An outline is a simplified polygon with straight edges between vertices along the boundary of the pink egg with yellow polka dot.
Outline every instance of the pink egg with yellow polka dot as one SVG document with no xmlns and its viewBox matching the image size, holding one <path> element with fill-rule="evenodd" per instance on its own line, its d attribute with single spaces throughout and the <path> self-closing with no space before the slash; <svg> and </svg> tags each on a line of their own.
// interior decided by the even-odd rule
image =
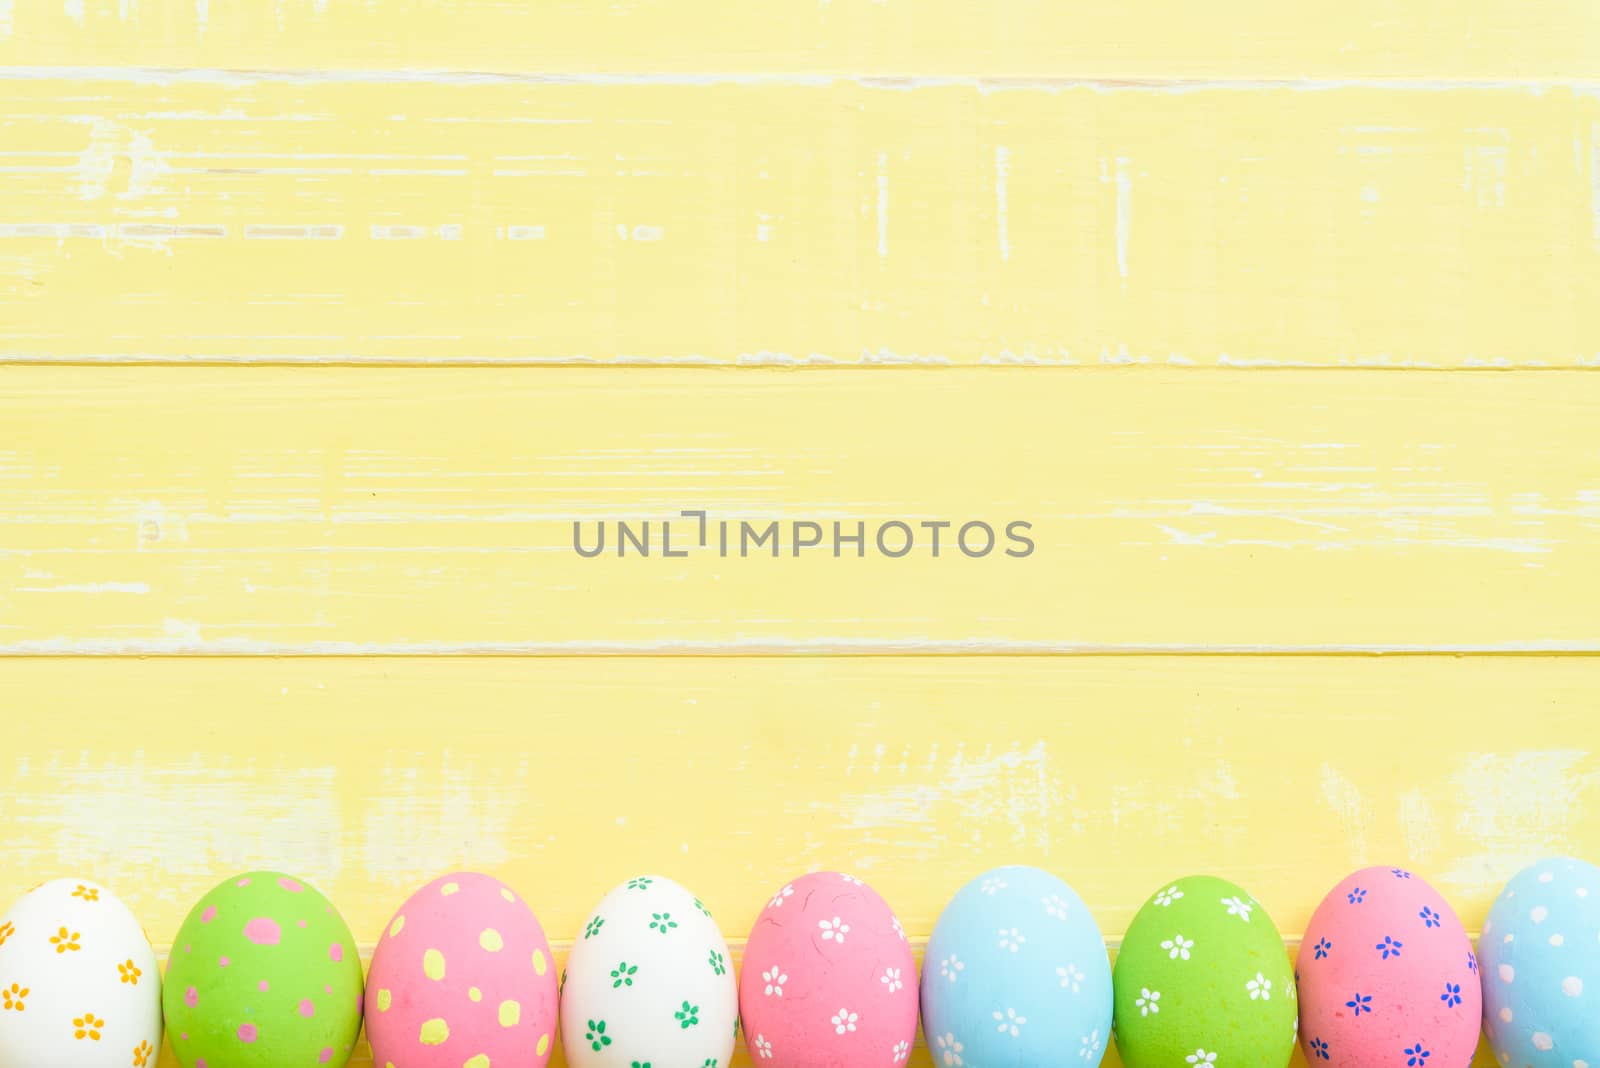
<svg viewBox="0 0 1600 1068">
<path fill-rule="evenodd" d="M 859 879 L 835 871 L 806 875 L 782 887 L 763 909 L 751 933 L 742 965 L 740 996 L 742 1024 L 752 1062 L 767 1068 L 853 1068 L 872 1065 L 894 1068 L 909 1058 L 918 1022 L 918 983 L 913 955 L 899 922 L 882 898 Z"/>
<path fill-rule="evenodd" d="M 1311 1068 L 1468 1068 L 1480 1034 L 1481 992 L 1476 960 L 1469 939 L 1455 913 L 1433 887 L 1403 868 L 1374 867 L 1355 872 L 1332 890 L 1319 906 L 1306 929 L 1296 966 L 1300 1011 L 1300 1043 Z"/>
<path fill-rule="evenodd" d="M 546 935 L 530 907 L 504 883 L 481 873 L 453 873 L 436 879 L 413 894 L 390 920 L 375 949 L 366 987 L 366 1024 L 375 1064 L 403 1068 L 541 1068 L 548 1063 L 556 1039 L 557 979 Z"/>
</svg>

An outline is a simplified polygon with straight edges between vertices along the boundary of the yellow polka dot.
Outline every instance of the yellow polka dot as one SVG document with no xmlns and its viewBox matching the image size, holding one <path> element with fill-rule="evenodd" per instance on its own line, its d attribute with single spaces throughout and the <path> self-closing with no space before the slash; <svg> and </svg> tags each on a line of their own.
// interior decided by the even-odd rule
<svg viewBox="0 0 1600 1068">
<path fill-rule="evenodd" d="M 404 915 L 397 915 L 393 921 L 389 930 L 389 936 L 392 938 L 397 937 L 401 932 L 405 924 L 405 919 Z"/>
<path fill-rule="evenodd" d="M 463 1068 L 491 1068 L 491 1062 L 487 1055 L 480 1054 L 471 1058 L 463 1064 Z"/>
<path fill-rule="evenodd" d="M 514 893 L 508 889 L 502 888 L 500 892 L 503 899 L 509 902 L 514 902 L 516 899 Z"/>
<path fill-rule="evenodd" d="M 484 930 L 480 935 L 480 947 L 489 952 L 499 952 L 504 946 L 502 937 L 497 930 L 490 928 Z"/>
<path fill-rule="evenodd" d="M 445 975 L 446 965 L 445 958 L 441 952 L 435 949 L 428 949 L 424 955 L 423 965 L 425 976 L 434 981 L 442 981 Z"/>
<path fill-rule="evenodd" d="M 482 993 L 480 989 L 476 987 L 471 987 L 468 992 L 470 1000 L 475 1003 L 481 1001 L 482 997 Z"/>
<path fill-rule="evenodd" d="M 532 955 L 532 965 L 537 975 L 542 976 L 547 973 L 548 963 L 543 951 L 539 949 L 535 949 Z"/>
<path fill-rule="evenodd" d="M 424 1021 L 420 1033 L 420 1043 L 429 1046 L 439 1045 L 445 1042 L 449 1036 L 449 1029 L 445 1020 L 437 1018 Z"/>
<path fill-rule="evenodd" d="M 513 1000 L 506 1000 L 499 1005 L 498 1016 L 500 1026 L 507 1028 L 514 1027 L 520 1022 L 520 1004 Z"/>
<path fill-rule="evenodd" d="M 542 1034 L 539 1039 L 536 1046 L 536 1053 L 539 1057 L 545 1055 L 549 1048 L 550 1044 L 550 1034 Z"/>
<path fill-rule="evenodd" d="M 376 1006 L 379 1012 L 387 1012 L 391 1006 L 392 998 L 390 989 L 380 989 L 377 994 L 376 1001 Z"/>
<path fill-rule="evenodd" d="M 444 885 L 441 889 L 442 896 L 450 896 L 456 894 L 460 889 L 459 885 L 453 881 Z"/>
</svg>

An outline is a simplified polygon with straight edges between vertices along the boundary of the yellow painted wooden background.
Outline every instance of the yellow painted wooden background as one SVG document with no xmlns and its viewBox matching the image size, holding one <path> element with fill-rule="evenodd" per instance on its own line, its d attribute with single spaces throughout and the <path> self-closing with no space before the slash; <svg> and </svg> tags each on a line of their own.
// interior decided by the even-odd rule
<svg viewBox="0 0 1600 1068">
<path fill-rule="evenodd" d="M 919 944 L 953 890 L 988 865 L 1037 862 L 1073 881 L 1113 942 L 1158 883 L 1207 870 L 1249 887 L 1294 942 L 1324 891 L 1356 865 L 1405 862 L 1441 887 L 1474 930 L 1504 879 L 1539 855 L 1600 852 L 1600 11 L 1590 0 L 1224 2 L 1032 0 L 621 0 L 0 0 L 0 898 L 74 871 L 112 883 L 164 942 L 203 889 L 238 868 L 286 867 L 332 893 L 365 944 L 413 887 L 452 866 L 487 869 L 521 888 L 563 948 L 606 888 L 645 869 L 685 881 L 718 913 L 736 950 L 761 901 L 791 875 L 819 866 L 855 870 L 886 894 Z M 687 508 L 737 522 L 1031 521 L 1032 557 L 849 557 L 579 559 L 570 524 L 677 518 Z"/>
</svg>

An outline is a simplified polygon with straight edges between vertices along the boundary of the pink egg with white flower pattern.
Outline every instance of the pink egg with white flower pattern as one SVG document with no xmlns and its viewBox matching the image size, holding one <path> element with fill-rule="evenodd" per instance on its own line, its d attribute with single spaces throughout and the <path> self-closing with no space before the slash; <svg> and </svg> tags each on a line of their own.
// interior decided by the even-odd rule
<svg viewBox="0 0 1600 1068">
<path fill-rule="evenodd" d="M 858 879 L 834 871 L 806 875 L 779 889 L 760 914 L 747 943 L 740 982 L 740 1008 L 745 1038 L 753 1063 L 764 1068 L 893 1068 L 908 1061 L 918 1025 L 918 986 L 914 959 L 901 925 L 882 898 Z"/>
<path fill-rule="evenodd" d="M 545 933 L 530 907 L 510 888 L 486 874 L 454 873 L 436 879 L 413 894 L 394 915 L 375 948 L 366 990 L 366 1025 L 375 1065 L 403 1068 L 545 1068 L 555 1043 L 557 1012 L 557 975 Z"/>
<path fill-rule="evenodd" d="M 1468 1068 L 1477 1045 L 1482 1006 L 1476 958 L 1464 929 L 1453 910 L 1430 885 L 1403 869 L 1378 867 L 1361 870 L 1342 881 L 1321 903 L 1308 925 L 1297 961 L 1301 1045 L 1311 1068 Z"/>
</svg>

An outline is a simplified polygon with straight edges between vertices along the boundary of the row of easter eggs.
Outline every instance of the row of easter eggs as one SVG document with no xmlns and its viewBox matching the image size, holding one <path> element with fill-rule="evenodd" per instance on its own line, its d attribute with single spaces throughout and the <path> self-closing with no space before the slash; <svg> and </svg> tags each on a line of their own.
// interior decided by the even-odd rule
<svg viewBox="0 0 1600 1068">
<path fill-rule="evenodd" d="M 753 1061 L 765 1068 L 893 1068 L 909 1059 L 920 1016 L 935 1064 L 950 1068 L 1099 1064 L 1112 1037 L 1128 1068 L 1282 1068 L 1298 1042 L 1318 1068 L 1465 1068 L 1483 1023 L 1501 1064 L 1547 1068 L 1600 1068 L 1600 868 L 1563 858 L 1531 866 L 1506 886 L 1485 924 L 1477 955 L 1448 903 L 1404 869 L 1366 868 L 1335 886 L 1310 921 L 1294 973 L 1277 930 L 1259 903 L 1236 884 L 1201 875 L 1163 886 L 1133 918 L 1112 971 L 1101 934 L 1084 903 L 1065 882 L 1037 868 L 1003 867 L 972 880 L 945 908 L 930 939 L 920 980 L 903 929 L 884 900 L 857 878 L 823 871 L 784 885 L 763 908 L 748 941 L 739 978 L 712 914 L 687 890 L 664 877 L 633 878 L 604 897 L 575 941 L 559 991 L 549 944 L 531 909 L 511 888 L 481 873 L 444 875 L 412 895 L 382 932 L 365 982 L 352 933 L 330 903 L 310 885 L 282 874 L 257 872 L 226 880 L 196 903 L 175 939 L 163 987 L 151 945 L 128 910 L 96 883 L 62 880 L 34 889 L 0 919 L 0 1068 L 153 1067 L 165 1030 L 184 1068 L 288 1068 L 346 1064 L 364 1019 L 376 1064 L 391 1068 L 543 1068 L 560 1036 L 572 1068 L 727 1068 L 741 1027 Z"/>
</svg>

